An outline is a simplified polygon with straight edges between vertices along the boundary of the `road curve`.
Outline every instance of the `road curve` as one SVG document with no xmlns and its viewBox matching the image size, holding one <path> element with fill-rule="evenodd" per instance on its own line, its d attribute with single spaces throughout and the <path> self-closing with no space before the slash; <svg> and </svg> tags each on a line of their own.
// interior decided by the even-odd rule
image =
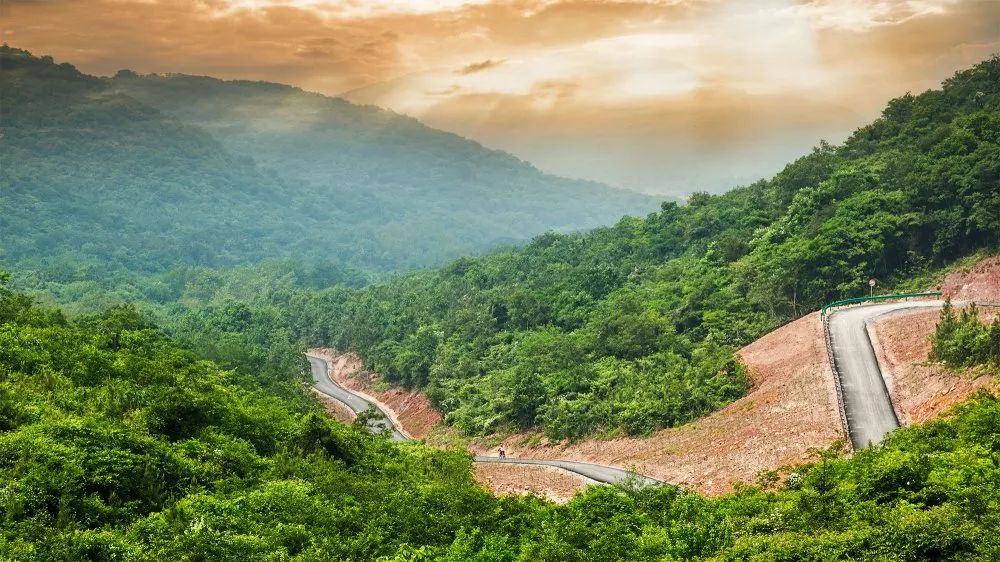
<svg viewBox="0 0 1000 562">
<path fill-rule="evenodd" d="M 369 421 L 368 426 L 374 432 L 382 432 L 387 428 L 391 430 L 391 440 L 399 442 L 407 441 L 410 439 L 398 429 L 378 404 L 344 388 L 330 378 L 327 362 L 320 358 L 307 355 L 310 365 L 315 388 L 322 393 L 335 399 L 343 404 L 357 414 L 373 407 L 382 414 L 382 418 Z"/>
<path fill-rule="evenodd" d="M 845 414 L 852 444 L 856 450 L 881 441 L 887 433 L 900 426 L 889 395 L 884 376 L 879 366 L 867 328 L 868 322 L 882 316 L 913 309 L 942 307 L 944 300 L 887 303 L 847 308 L 832 312 L 829 316 L 829 326 L 833 349 L 833 357 L 839 377 Z"/>
<path fill-rule="evenodd" d="M 373 407 L 383 415 L 382 419 L 369 422 L 369 427 L 376 432 L 391 428 L 393 440 L 401 442 L 411 440 L 397 428 L 379 404 L 371 401 L 343 387 L 330 378 L 327 362 L 323 358 L 307 355 L 315 388 L 320 392 L 335 399 L 357 413 Z M 630 471 L 618 468 L 581 462 L 543 459 L 522 459 L 476 456 L 473 461 L 481 463 L 494 463 L 528 465 L 542 465 L 560 468 L 583 476 L 592 482 L 610 484 L 631 481 L 645 485 L 662 484 L 659 480 Z"/>
</svg>

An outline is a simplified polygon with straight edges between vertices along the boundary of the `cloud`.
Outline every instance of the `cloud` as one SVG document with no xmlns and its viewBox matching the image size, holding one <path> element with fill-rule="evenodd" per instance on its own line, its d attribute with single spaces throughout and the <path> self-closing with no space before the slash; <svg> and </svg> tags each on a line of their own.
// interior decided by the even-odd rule
<svg viewBox="0 0 1000 562">
<path fill-rule="evenodd" d="M 729 186 L 735 179 L 766 175 L 822 137 L 837 140 L 876 115 L 886 100 L 910 90 L 919 91 L 1000 50 L 1000 13 L 994 0 L 485 0 L 370 1 L 344 0 L 62 0 L 28 2 L 5 2 L 4 32 L 8 43 L 75 63 L 82 71 L 107 75 L 126 67 L 142 72 L 176 72 L 284 82 L 366 103 L 382 105 L 513 152 L 550 170 L 648 189 L 682 190 L 694 185 Z"/>
<path fill-rule="evenodd" d="M 499 66 L 505 62 L 503 59 L 496 60 L 492 59 L 487 59 L 480 62 L 468 64 L 456 71 L 456 74 L 465 75 L 471 74 Z"/>
</svg>

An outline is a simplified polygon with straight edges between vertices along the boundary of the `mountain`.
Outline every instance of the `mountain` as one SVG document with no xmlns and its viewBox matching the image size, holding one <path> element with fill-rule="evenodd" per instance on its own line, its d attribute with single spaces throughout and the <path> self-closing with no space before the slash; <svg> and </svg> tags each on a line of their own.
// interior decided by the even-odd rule
<svg viewBox="0 0 1000 562">
<path fill-rule="evenodd" d="M 624 213 L 643 213 L 656 206 L 648 197 L 597 184 L 552 177 L 506 154 L 489 150 L 459 137 L 425 127 L 413 119 L 280 85 L 180 76 L 138 76 L 125 70 L 112 79 L 87 76 L 68 64 L 6 46 L 0 49 L 0 93 L 3 126 L 0 194 L 3 262 L 47 270 L 49 277 L 71 279 L 87 275 L 85 268 L 151 273 L 164 271 L 175 265 L 235 266 L 278 257 L 305 257 L 368 271 L 383 272 L 431 264 L 505 243 L 518 243 L 546 230 L 576 230 L 611 222 Z"/>
<path fill-rule="evenodd" d="M 577 234 L 545 234 L 525 247 L 478 258 L 463 258 L 441 269 L 417 273 L 355 291 L 314 295 L 289 313 L 300 320 L 309 343 L 360 352 L 369 366 L 397 384 L 423 389 L 448 422 L 473 435 L 539 427 L 553 439 L 575 438 L 598 432 L 641 434 L 693 420 L 745 394 L 747 383 L 733 350 L 833 299 L 868 293 L 867 279 L 878 278 L 882 290 L 914 283 L 913 279 L 971 253 L 1000 248 L 1000 58 L 992 58 L 947 80 L 941 89 L 891 100 L 879 119 L 855 132 L 841 147 L 823 143 L 773 177 L 717 196 L 697 193 L 684 206 L 668 203 L 647 218 L 625 218 L 614 226 Z"/>
</svg>

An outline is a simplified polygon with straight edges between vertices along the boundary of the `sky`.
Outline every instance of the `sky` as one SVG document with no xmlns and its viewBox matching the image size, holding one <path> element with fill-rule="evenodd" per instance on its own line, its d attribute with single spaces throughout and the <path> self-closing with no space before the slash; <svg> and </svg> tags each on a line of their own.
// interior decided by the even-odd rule
<svg viewBox="0 0 1000 562">
<path fill-rule="evenodd" d="M 890 98 L 935 87 L 954 72 L 1000 52 L 1000 0 L 509 0 L 0 0 L 0 33 L 7 44 L 72 63 L 85 72 L 106 76 L 126 67 L 141 73 L 180 73 L 281 82 L 358 102 L 382 106 L 519 156 L 546 171 L 676 197 L 694 191 L 720 191 L 770 175 L 823 139 L 839 143 L 853 130 L 876 117 Z"/>
</svg>

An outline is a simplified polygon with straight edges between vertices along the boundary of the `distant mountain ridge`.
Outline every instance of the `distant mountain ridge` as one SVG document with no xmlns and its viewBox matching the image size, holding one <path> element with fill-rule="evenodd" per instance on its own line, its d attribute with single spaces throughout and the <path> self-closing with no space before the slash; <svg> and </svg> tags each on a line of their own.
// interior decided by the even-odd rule
<svg viewBox="0 0 1000 562">
<path fill-rule="evenodd" d="M 230 266 L 281 257 L 310 257 L 368 271 L 391 271 L 434 264 L 459 255 L 526 240 L 546 230 L 570 231 L 613 222 L 623 214 L 648 213 L 658 205 L 653 198 L 593 183 L 552 177 L 513 157 L 378 108 L 359 106 L 285 85 L 176 75 L 141 76 L 126 70 L 111 78 L 97 78 L 19 49 L 0 48 L 4 167 L 0 175 L 3 237 L 0 261 L 49 267 L 63 255 L 94 266 L 154 272 L 179 264 Z"/>
</svg>

